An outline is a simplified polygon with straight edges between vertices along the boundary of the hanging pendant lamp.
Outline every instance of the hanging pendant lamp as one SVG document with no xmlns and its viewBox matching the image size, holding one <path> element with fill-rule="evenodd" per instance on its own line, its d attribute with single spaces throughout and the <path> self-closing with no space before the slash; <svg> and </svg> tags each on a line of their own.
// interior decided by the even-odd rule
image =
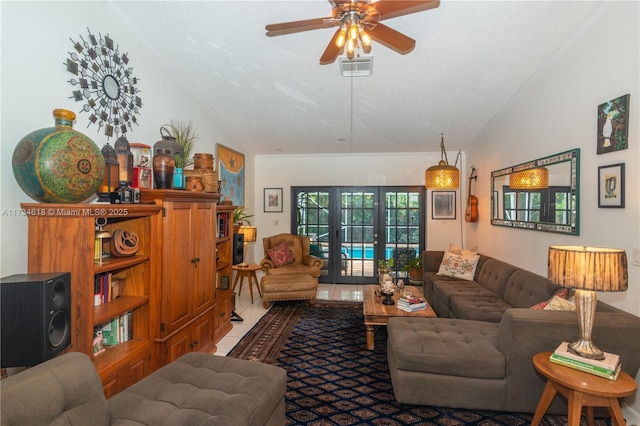
<svg viewBox="0 0 640 426">
<path fill-rule="evenodd" d="M 441 159 L 437 165 L 428 168 L 425 172 L 425 187 L 428 189 L 455 189 L 459 188 L 459 170 L 454 166 L 449 166 L 444 144 L 444 137 L 442 133 L 441 138 Z"/>
</svg>

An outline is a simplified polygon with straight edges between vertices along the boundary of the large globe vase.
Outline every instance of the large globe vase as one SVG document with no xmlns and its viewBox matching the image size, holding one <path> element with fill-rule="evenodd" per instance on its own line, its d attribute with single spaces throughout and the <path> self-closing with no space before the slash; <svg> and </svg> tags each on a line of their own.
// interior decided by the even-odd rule
<svg viewBox="0 0 640 426">
<path fill-rule="evenodd" d="M 97 190 L 103 179 L 106 167 L 103 155 L 97 145 L 87 136 L 74 130 L 72 126 L 75 116 L 74 112 L 57 108 L 53 113 L 56 127 L 39 129 L 28 134 L 19 142 L 13 152 L 12 165 L 15 178 L 21 189 L 34 200 L 52 203 L 76 203 L 86 200 L 95 195 Z"/>
</svg>

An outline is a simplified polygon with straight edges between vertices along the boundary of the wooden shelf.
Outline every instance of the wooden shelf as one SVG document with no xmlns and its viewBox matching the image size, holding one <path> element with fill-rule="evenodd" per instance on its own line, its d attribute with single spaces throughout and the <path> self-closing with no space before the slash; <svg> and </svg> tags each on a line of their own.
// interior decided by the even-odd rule
<svg viewBox="0 0 640 426">
<path fill-rule="evenodd" d="M 122 296 L 110 302 L 104 303 L 94 307 L 93 322 L 93 326 L 102 324 L 117 316 L 121 315 L 129 311 L 134 310 L 148 303 L 149 297 L 147 296 Z"/>
<path fill-rule="evenodd" d="M 219 271 L 220 271 L 230 266 L 231 266 L 231 262 L 227 261 L 218 260 L 218 262 L 216 265 L 216 270 Z"/>
<path fill-rule="evenodd" d="M 112 365 L 120 363 L 132 353 L 138 351 L 151 344 L 150 340 L 139 338 L 135 338 L 133 339 L 108 348 L 103 352 L 93 357 L 93 361 L 98 371 L 104 370 Z"/>
<path fill-rule="evenodd" d="M 149 260 L 149 255 L 135 255 L 135 256 L 119 258 L 113 257 L 104 258 L 102 264 L 96 263 L 94 269 L 95 274 L 102 273 L 133 266 L 143 263 Z"/>
</svg>

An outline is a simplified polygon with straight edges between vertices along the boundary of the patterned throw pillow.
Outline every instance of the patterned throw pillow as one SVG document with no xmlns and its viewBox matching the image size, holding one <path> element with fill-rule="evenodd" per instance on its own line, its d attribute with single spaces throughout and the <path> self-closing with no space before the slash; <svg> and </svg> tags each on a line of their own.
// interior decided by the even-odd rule
<svg viewBox="0 0 640 426">
<path fill-rule="evenodd" d="M 567 299 L 569 298 L 569 289 L 565 288 L 562 288 L 558 290 L 552 295 L 552 297 L 531 307 L 530 309 L 535 310 L 544 310 L 547 305 L 556 297 L 558 297 L 566 300 Z"/>
<path fill-rule="evenodd" d="M 544 310 L 567 311 L 576 311 L 576 306 L 574 301 L 570 299 L 566 299 L 558 296 L 554 296 L 548 304 L 544 308 Z"/>
<path fill-rule="evenodd" d="M 282 266 L 288 264 L 294 263 L 295 259 L 287 246 L 285 242 L 283 242 L 272 248 L 267 251 L 269 257 L 276 267 Z"/>
<path fill-rule="evenodd" d="M 437 274 L 443 276 L 448 276 L 470 281 L 473 281 L 476 271 L 477 264 L 480 257 L 479 255 L 460 255 L 449 252 L 445 252 Z"/>
</svg>

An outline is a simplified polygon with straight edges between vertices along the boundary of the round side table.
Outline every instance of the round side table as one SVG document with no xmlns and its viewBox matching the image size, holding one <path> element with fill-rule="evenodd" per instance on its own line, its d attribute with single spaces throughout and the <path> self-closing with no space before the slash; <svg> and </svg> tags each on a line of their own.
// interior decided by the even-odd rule
<svg viewBox="0 0 640 426">
<path fill-rule="evenodd" d="M 233 265 L 232 269 L 237 272 L 233 284 L 232 291 L 235 291 L 238 283 L 241 284 L 237 295 L 241 294 L 244 278 L 247 278 L 250 293 L 251 297 L 251 302 L 253 305 L 253 290 L 252 283 L 254 283 L 257 289 L 260 296 L 262 296 L 261 290 L 257 279 L 256 272 L 261 269 L 259 265 L 253 264 L 242 265 L 243 264 Z"/>
<path fill-rule="evenodd" d="M 553 363 L 549 359 L 551 352 L 537 353 L 533 359 L 534 368 L 548 379 L 532 420 L 532 426 L 537 426 L 541 420 L 555 396 L 558 392 L 568 399 L 568 426 L 578 426 L 580 422 L 582 407 L 587 406 L 587 419 L 588 425 L 593 426 L 593 407 L 607 407 L 612 418 L 618 426 L 623 426 L 625 423 L 618 399 L 634 394 L 637 388 L 636 381 L 623 371 L 619 373 L 618 379 L 614 381 Z"/>
</svg>

